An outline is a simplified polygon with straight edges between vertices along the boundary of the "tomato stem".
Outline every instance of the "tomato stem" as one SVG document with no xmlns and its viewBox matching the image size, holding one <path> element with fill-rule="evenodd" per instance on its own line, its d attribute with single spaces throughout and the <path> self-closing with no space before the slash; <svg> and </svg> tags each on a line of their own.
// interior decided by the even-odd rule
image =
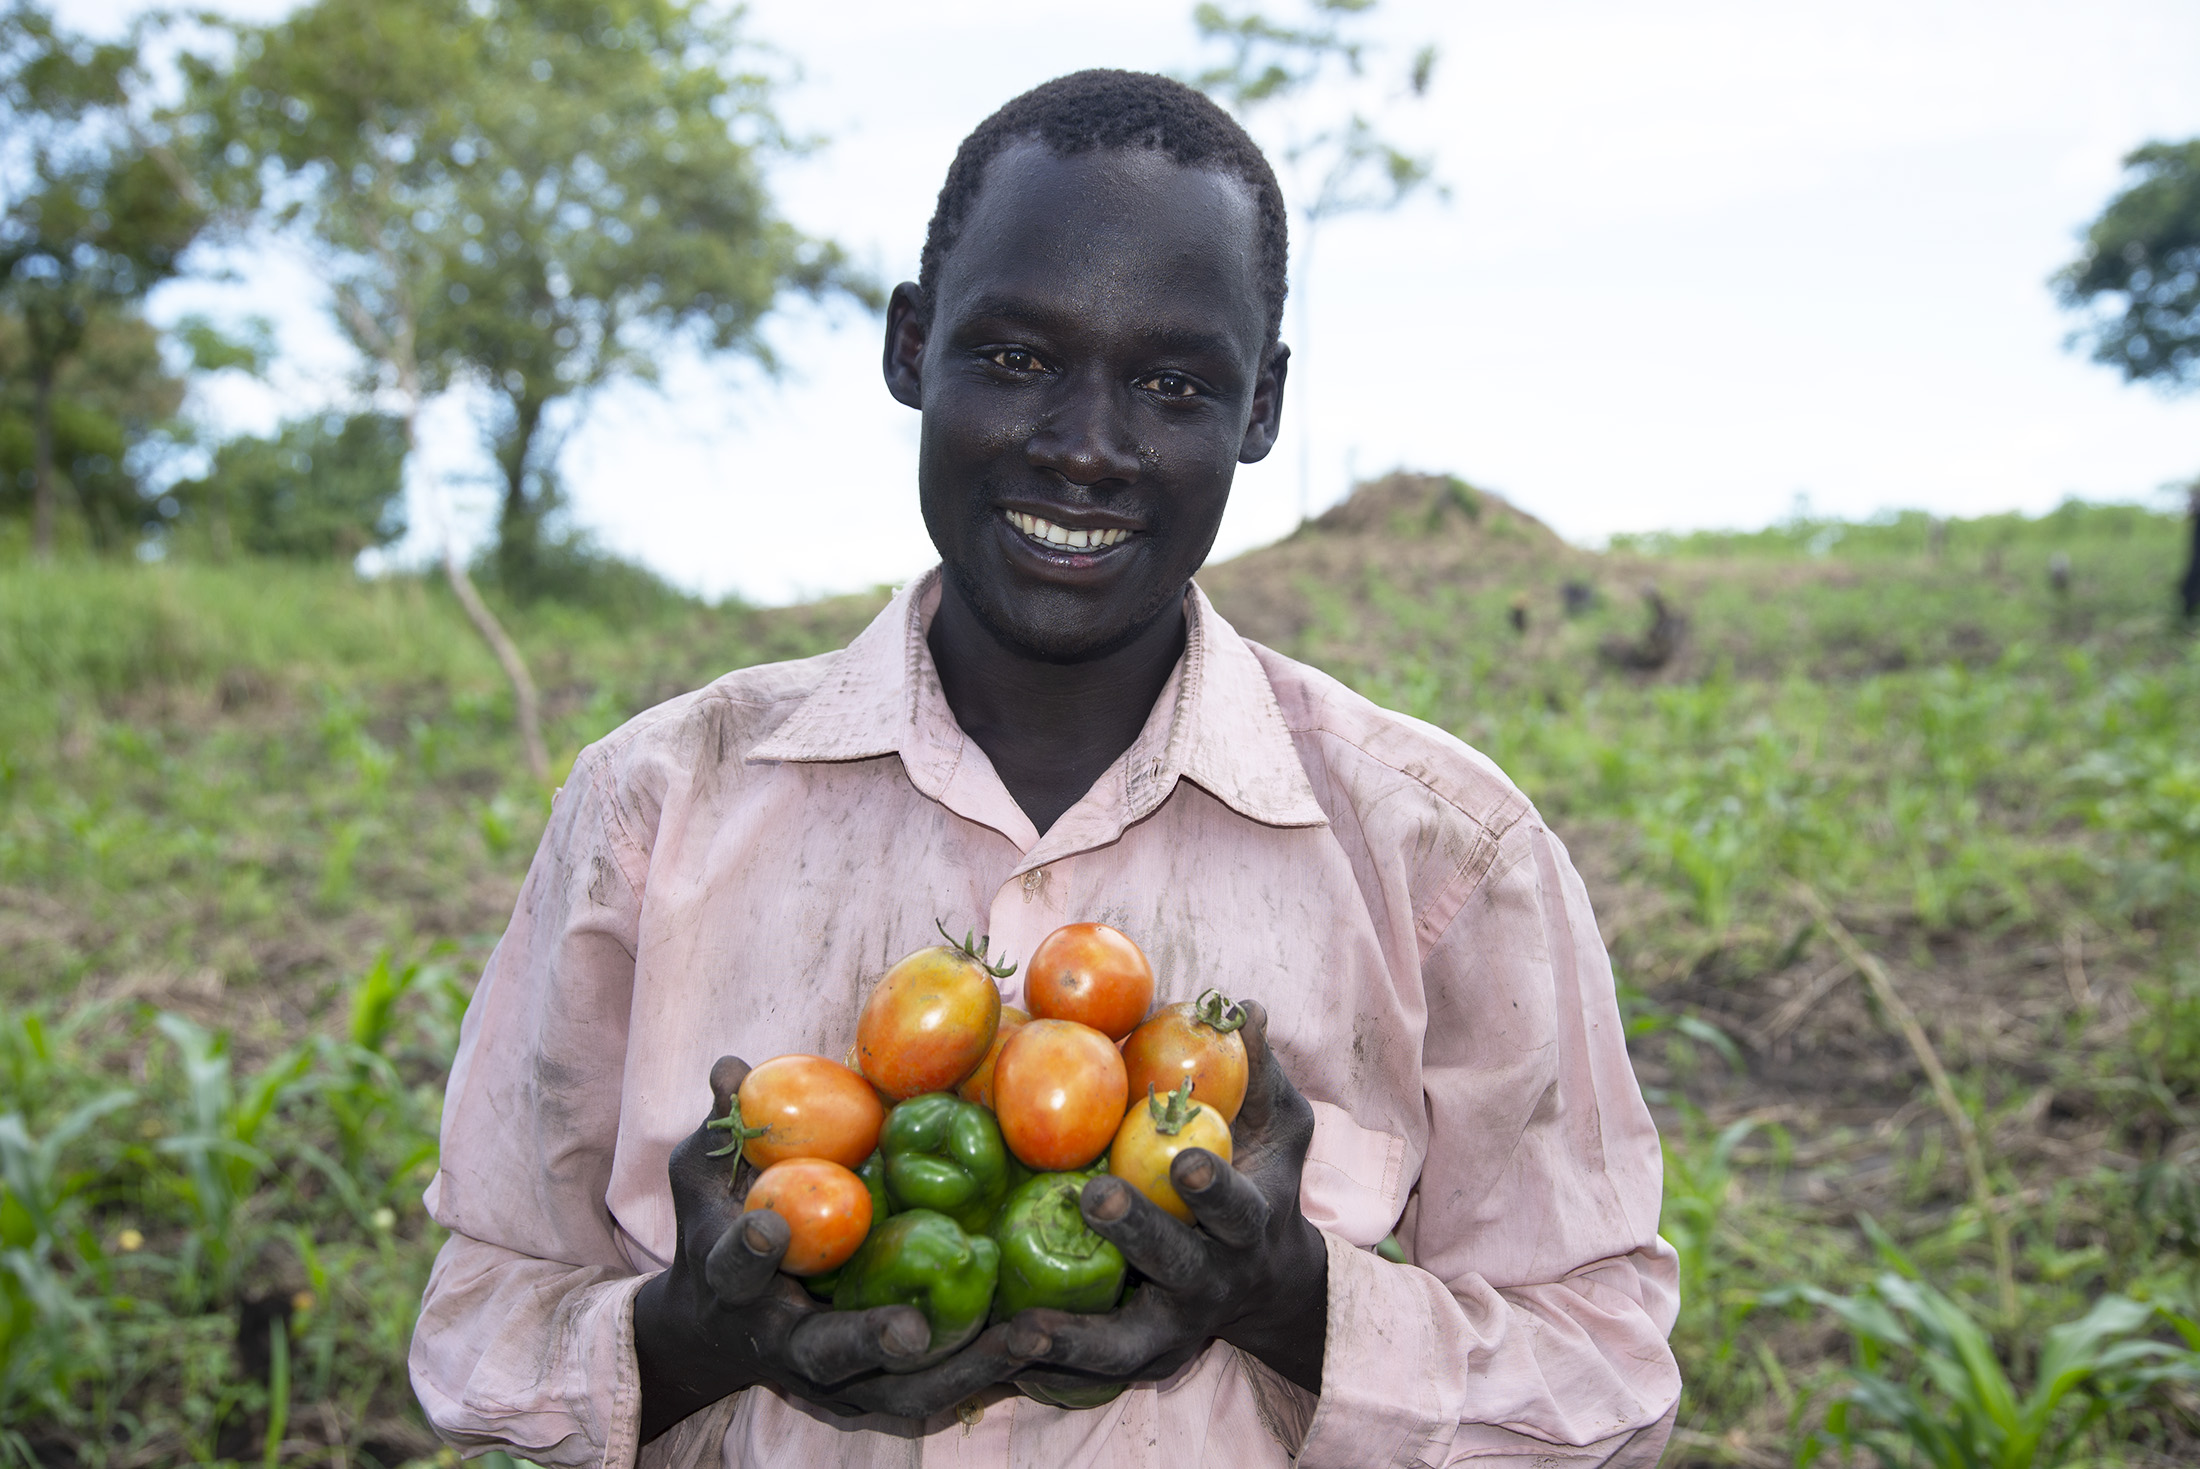
<svg viewBox="0 0 2200 1469">
<path fill-rule="evenodd" d="M 1200 995 L 1195 1003 L 1195 1019 L 1222 1034 L 1227 1034 L 1242 1028 L 1249 1017 L 1241 1003 L 1227 999 L 1217 988 L 1209 988 Z"/>
<path fill-rule="evenodd" d="M 1192 1081 L 1187 1077 L 1177 1089 L 1168 1094 L 1165 1102 L 1155 1095 L 1154 1084 L 1149 1082 L 1149 1110 L 1156 1133 L 1167 1136 L 1176 1136 L 1202 1109 L 1191 1101 Z"/>
<path fill-rule="evenodd" d="M 749 1127 L 742 1121 L 737 1107 L 726 1117 L 709 1120 L 706 1124 L 706 1129 L 726 1131 L 734 1134 L 725 1146 L 708 1153 L 707 1157 L 715 1158 L 730 1155 L 742 1149 L 748 1140 L 764 1136 L 769 1132 L 769 1125 Z"/>
<path fill-rule="evenodd" d="M 935 924 L 948 946 L 976 963 L 995 979 L 1010 978 L 1017 966 L 1015 961 L 1004 958 L 998 965 L 987 963 L 987 952 L 990 935 L 976 935 L 974 931 L 967 932 L 963 941 L 956 941 L 944 926 L 944 921 L 936 918 Z"/>
</svg>

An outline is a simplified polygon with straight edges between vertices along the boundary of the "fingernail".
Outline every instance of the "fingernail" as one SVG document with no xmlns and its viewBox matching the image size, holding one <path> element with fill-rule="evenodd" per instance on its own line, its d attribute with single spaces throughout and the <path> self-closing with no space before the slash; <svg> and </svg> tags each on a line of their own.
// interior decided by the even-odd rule
<svg viewBox="0 0 2200 1469">
<path fill-rule="evenodd" d="M 897 1317 L 889 1321 L 881 1331 L 880 1344 L 887 1355 L 898 1357 L 916 1356 L 929 1346 L 929 1332 L 921 1317 Z"/>
<path fill-rule="evenodd" d="M 1008 1345 L 1011 1352 L 1019 1357 L 1034 1358 L 1042 1356 L 1052 1349 L 1051 1337 L 1045 1332 L 1033 1327 L 1013 1324 L 1010 1331 Z"/>
<path fill-rule="evenodd" d="M 751 1219 L 743 1223 L 743 1241 L 753 1253 L 761 1255 L 769 1252 L 773 1244 L 768 1231 L 760 1220 Z"/>
<path fill-rule="evenodd" d="M 1128 1188 L 1113 1179 L 1096 1180 L 1092 1188 L 1092 1197 L 1088 1210 L 1092 1217 L 1107 1222 L 1119 1220 L 1128 1212 L 1130 1205 Z"/>
<path fill-rule="evenodd" d="M 1180 1189 L 1187 1188 L 1196 1192 L 1203 1192 L 1215 1182 L 1216 1176 L 1214 1164 L 1209 1158 L 1185 1156 L 1183 1162 L 1177 1171 L 1179 1175 L 1178 1181 Z"/>
</svg>

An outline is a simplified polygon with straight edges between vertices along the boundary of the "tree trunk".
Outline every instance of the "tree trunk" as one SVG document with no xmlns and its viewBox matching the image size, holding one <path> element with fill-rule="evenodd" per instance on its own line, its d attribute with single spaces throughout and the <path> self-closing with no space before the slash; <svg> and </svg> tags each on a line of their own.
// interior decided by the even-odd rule
<svg viewBox="0 0 2200 1469">
<path fill-rule="evenodd" d="M 444 521 L 442 563 L 447 582 L 471 621 L 500 664 L 515 693 L 515 721 L 530 772 L 539 783 L 549 780 L 549 761 L 541 729 L 540 701 L 537 690 L 521 652 L 481 597 L 461 563 L 451 539 L 446 515 L 439 503 L 438 518 Z M 401 377 L 408 407 L 404 420 L 409 460 L 414 460 L 418 450 L 417 423 L 421 397 L 415 378 L 401 363 Z"/>
<path fill-rule="evenodd" d="M 479 594 L 447 539 L 442 560 L 447 580 L 468 615 L 501 664 L 515 692 L 516 720 L 530 770 L 539 782 L 549 779 L 549 761 L 542 735 L 538 693 L 521 654 Z"/>
<path fill-rule="evenodd" d="M 54 373 L 49 370 L 37 377 L 34 412 L 34 475 L 32 543 L 34 554 L 41 560 L 52 558 L 54 546 L 57 495 L 54 482 L 54 432 L 53 425 Z"/>
<path fill-rule="evenodd" d="M 540 592 L 537 554 L 543 517 L 550 507 L 539 499 L 531 504 L 526 494 L 525 478 L 533 444 L 541 424 L 544 403 L 527 396 L 511 399 L 513 418 L 511 429 L 495 447 L 495 456 L 505 477 L 505 493 L 497 528 L 496 567 L 506 596 L 525 601 Z"/>
<path fill-rule="evenodd" d="M 2181 585 L 2182 611 L 2188 622 L 2200 618 L 2200 485 L 2195 485 L 2190 492 L 2190 506 L 2191 541 L 2187 569 Z"/>
</svg>

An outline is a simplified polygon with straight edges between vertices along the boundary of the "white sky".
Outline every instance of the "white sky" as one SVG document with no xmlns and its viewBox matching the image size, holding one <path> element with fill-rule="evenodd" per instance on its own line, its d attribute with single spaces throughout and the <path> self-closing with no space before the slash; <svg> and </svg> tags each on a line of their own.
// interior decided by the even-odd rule
<svg viewBox="0 0 2200 1469">
<path fill-rule="evenodd" d="M 2143 499 L 2200 470 L 2200 397 L 2168 402 L 2061 348 L 2070 327 L 2044 283 L 2120 180 L 2119 157 L 2145 139 L 2200 135 L 2200 9 L 2171 0 L 1848 0 L 1779 6 L 1730 0 L 1560 0 L 1540 5 L 1384 0 L 1377 29 L 1403 54 L 1426 38 L 1444 50 L 1430 102 L 1398 116 L 1392 131 L 1434 153 L 1451 197 L 1325 227 L 1283 443 L 1269 463 L 1241 471 L 1218 556 L 1274 539 L 1297 520 L 1299 438 L 1312 425 L 1312 499 L 1317 510 L 1361 477 L 1400 465 L 1456 473 L 1503 493 L 1578 541 L 1633 529 L 1764 525 L 1806 493 L 1816 510 L 1854 515 L 1905 505 L 1958 514 L 2048 507 L 2065 495 Z M 888 399 L 877 374 L 877 322 L 846 310 L 787 316 L 772 333 L 789 371 L 775 384 L 741 368 L 676 366 L 664 394 L 619 390 L 596 399 L 565 449 L 577 517 L 607 543 L 695 590 L 770 602 L 908 577 L 933 558 L 914 507 L 915 415 Z M 1184 3 L 754 1 L 751 28 L 803 65 L 782 112 L 832 143 L 781 176 L 783 206 L 802 227 L 839 238 L 890 282 L 911 275 L 933 196 L 957 141 L 993 107 L 1039 80 L 1087 65 L 1182 69 L 1200 61 Z M 190 307 L 274 312 L 296 361 L 273 394 L 225 384 L 206 395 L 210 413 L 237 427 L 262 428 L 333 386 L 341 368 L 303 277 L 262 260 L 232 287 L 177 287 L 155 305 L 164 318 Z M 462 408 L 450 405 L 439 438 L 441 472 L 463 476 L 471 452 Z M 122 11 L 119 0 L 64 0 L 62 14 L 92 26 Z"/>
</svg>

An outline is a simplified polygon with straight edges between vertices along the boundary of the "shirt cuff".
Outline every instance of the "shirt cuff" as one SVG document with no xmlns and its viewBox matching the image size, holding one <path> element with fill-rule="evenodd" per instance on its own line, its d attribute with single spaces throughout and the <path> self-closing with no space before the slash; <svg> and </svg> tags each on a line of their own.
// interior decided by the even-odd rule
<svg viewBox="0 0 2200 1469">
<path fill-rule="evenodd" d="M 1425 1272 L 1397 1266 L 1325 1232 L 1328 1249 L 1327 1313 L 1322 1388 L 1295 1465 L 1300 1469 L 1342 1469 L 1436 1463 L 1457 1429 L 1460 1388 L 1468 1363 L 1461 1343 L 1446 1339 L 1426 1294 L 1443 1286 Z"/>
<path fill-rule="evenodd" d="M 447 1399 L 435 1386 L 447 1377 L 425 1370 L 438 1345 L 415 1335 L 413 1370 L 414 1389 L 438 1434 L 463 1450 L 502 1448 L 551 1469 L 632 1469 L 639 1454 L 641 1392 L 632 1321 L 633 1301 L 648 1276 L 631 1276 L 570 1289 L 551 1309 L 528 1320 L 502 1322 L 538 1338 L 537 1350 L 523 1350 L 511 1341 L 452 1344 L 472 1357 L 459 1396 Z"/>
</svg>

